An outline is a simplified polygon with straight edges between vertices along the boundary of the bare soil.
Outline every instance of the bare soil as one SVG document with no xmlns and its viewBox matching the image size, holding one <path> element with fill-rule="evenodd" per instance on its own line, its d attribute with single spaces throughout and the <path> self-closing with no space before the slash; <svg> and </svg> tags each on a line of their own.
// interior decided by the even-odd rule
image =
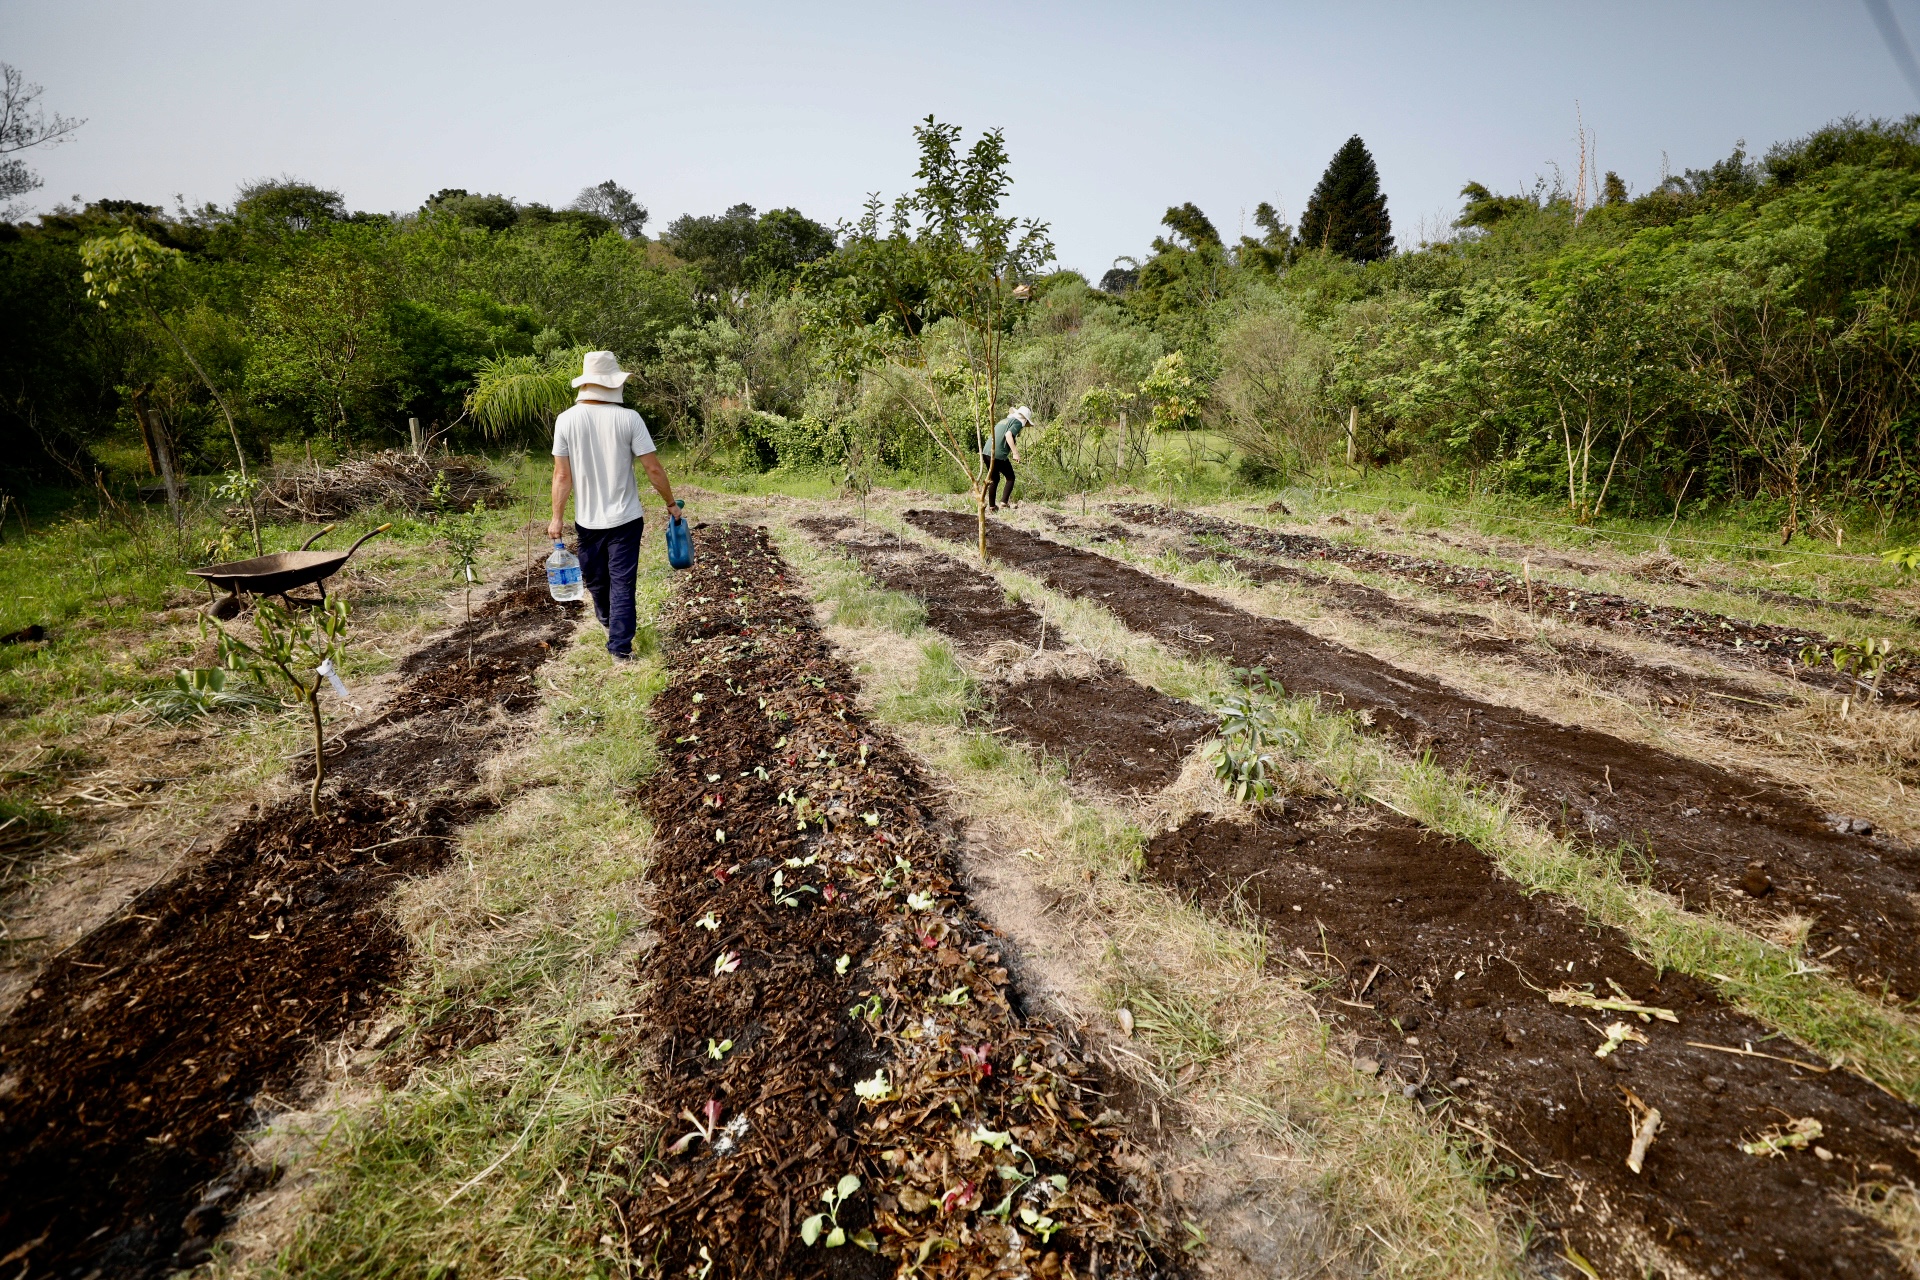
<svg viewBox="0 0 1920 1280">
<path fill-rule="evenodd" d="M 19 1009 L 0 1026 L 0 1255 L 24 1261 L 25 1274 L 147 1276 L 198 1263 L 245 1191 L 271 1176 L 234 1152 L 233 1135 L 254 1125 L 275 1092 L 293 1089 L 302 1062 L 316 1046 L 371 1016 L 407 964 L 407 944 L 383 905 L 400 881 L 433 872 L 448 856 L 453 829 L 483 807 L 447 783 L 473 777 L 496 736 L 489 730 L 442 738 L 439 725 L 453 707 L 469 705 L 437 667 L 433 694 L 397 707 L 386 728 L 349 744 L 317 819 L 301 799 L 258 814 L 225 834 L 209 857 L 136 897 L 126 909 L 48 963 Z M 560 608 L 524 587 L 507 592 L 449 638 L 463 655 L 471 644 L 471 703 L 504 704 L 523 686 L 496 658 L 526 675 L 566 639 Z M 551 633 L 545 644 L 530 645 L 505 621 L 538 613 Z"/>
<path fill-rule="evenodd" d="M 659 1170 L 623 1208 L 632 1248 L 671 1275 L 711 1267 L 710 1277 L 885 1276 L 917 1260 L 929 1275 L 1144 1276 L 1174 1274 L 1137 1152 L 1095 1073 L 1067 1036 L 1027 1013 L 1002 939 L 973 914 L 911 756 L 857 712 L 854 676 L 830 651 L 764 531 L 730 523 L 696 531 L 697 561 L 679 582 L 666 629 L 670 683 L 652 704 L 664 761 L 645 799 L 655 825 L 658 943 L 644 960 L 641 1008 L 656 1064 Z M 849 1236 L 871 1231 L 870 1245 L 807 1246 L 800 1228 L 844 1174 L 861 1180 L 837 1219 Z"/>
<path fill-rule="evenodd" d="M 1813 920 L 1806 952 L 1868 989 L 1911 999 L 1919 992 L 1920 855 L 1838 815 L 1829 815 L 1778 787 L 1636 743 L 1471 698 L 1428 678 L 1319 639 L 1292 623 L 1254 615 L 1113 560 L 998 524 L 989 525 L 989 552 L 1044 581 L 1056 591 L 1101 603 L 1129 626 L 1181 652 L 1266 668 L 1293 693 L 1315 695 L 1443 764 L 1495 781 L 1509 781 L 1560 830 L 1608 849 L 1639 849 L 1652 882 L 1693 910 L 1714 911 L 1772 930 L 1788 911 Z M 938 537 L 965 539 L 964 518 L 949 512 L 907 512 L 908 521 Z"/>
<path fill-rule="evenodd" d="M 1632 634 L 1709 653 L 1722 662 L 1767 670 L 1858 697 L 1866 691 L 1860 683 L 1830 667 L 1835 641 L 1811 631 L 1658 604 L 1615 594 L 1541 582 L 1532 583 L 1532 605 L 1524 574 L 1402 555 L 1300 533 L 1283 533 L 1201 514 L 1137 504 L 1110 508 L 1124 519 L 1217 537 L 1245 550 L 1303 561 L 1333 561 L 1417 582 L 1437 593 L 1477 603 L 1498 603 L 1547 613 L 1591 627 Z M 1911 669 L 1890 670 L 1880 683 L 1880 696 L 1892 702 L 1920 703 L 1920 680 Z M 1809 669 L 1798 658 L 1809 645 L 1818 651 L 1820 667 Z"/>
<path fill-rule="evenodd" d="M 1177 779 L 1188 750 L 1212 734 L 1216 719 L 1202 710 L 1137 683 L 1112 664 L 1100 664 L 1090 676 L 1053 673 L 1020 684 L 996 686 L 989 693 L 989 714 L 995 722 L 1010 729 L 1015 737 L 1065 763 L 1069 779 L 1086 779 L 1119 794 L 1156 792 Z"/>
<path fill-rule="evenodd" d="M 1236 898 L 1265 922 L 1275 952 L 1324 976 L 1315 990 L 1325 1016 L 1354 1036 L 1357 1065 L 1489 1145 L 1513 1193 L 1529 1203 L 1562 1248 L 1569 1243 L 1606 1275 L 1670 1274 L 1805 1278 L 1905 1275 L 1880 1227 L 1846 1206 L 1856 1186 L 1920 1181 L 1920 1112 L 1856 1076 L 1825 1068 L 1685 975 L 1657 972 L 1632 954 L 1626 939 L 1547 895 L 1529 896 L 1477 851 L 1382 810 L 1339 811 L 1325 800 L 1290 802 L 1286 816 L 1248 826 L 1201 816 L 1151 842 L 1145 856 L 1146 873 L 1209 905 Z M 1803 1117 L 1820 1121 L 1818 1146 L 1770 1157 L 1747 1154 L 1738 1145 Z M 1567 989 L 1673 1011 L 1678 1023 L 1551 1003 L 1548 995 Z M 1661 1124 L 1639 1175 L 1626 1167 L 1636 1115 L 1629 1094 L 1660 1111 Z M 1598 1058 L 1604 1026 L 1617 1021 L 1646 1037 Z"/>
</svg>

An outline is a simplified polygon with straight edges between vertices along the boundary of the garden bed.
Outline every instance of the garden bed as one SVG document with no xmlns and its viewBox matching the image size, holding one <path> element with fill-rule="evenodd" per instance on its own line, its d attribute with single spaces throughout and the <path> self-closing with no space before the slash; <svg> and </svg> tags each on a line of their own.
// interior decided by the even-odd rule
<svg viewBox="0 0 1920 1280">
<path fill-rule="evenodd" d="M 1709 910 L 1771 930 L 1790 912 L 1812 920 L 1806 952 L 1877 994 L 1887 989 L 1907 1000 L 1919 992 L 1920 856 L 1774 786 L 1650 747 L 1469 697 L 1425 677 L 1320 639 L 1291 623 L 1254 615 L 1113 560 L 996 523 L 989 527 L 989 552 L 1069 596 L 1089 599 L 1176 652 L 1268 669 L 1292 693 L 1316 696 L 1446 765 L 1494 782 L 1510 782 L 1560 830 L 1605 848 L 1643 850 L 1653 884 L 1695 910 Z M 913 525 L 950 540 L 967 540 L 967 517 L 945 512 L 907 512 Z"/>
<path fill-rule="evenodd" d="M 1147 874 L 1206 904 L 1238 900 L 1265 924 L 1273 953 L 1317 976 L 1313 990 L 1325 1017 L 1352 1036 L 1359 1070 L 1447 1119 L 1467 1140 L 1484 1145 L 1508 1188 L 1541 1217 L 1542 1225 L 1607 1275 L 1671 1274 L 1809 1278 L 1904 1275 L 1885 1229 L 1861 1209 L 1863 1198 L 1920 1181 L 1920 1112 L 1857 1076 L 1831 1069 L 1722 1002 L 1706 984 L 1641 962 L 1618 931 L 1597 927 L 1552 895 L 1529 895 L 1474 849 L 1384 810 L 1290 799 L 1286 816 L 1246 825 L 1200 815 L 1149 843 Z M 1741 1147 L 1806 1118 L 1819 1121 L 1820 1137 L 1774 1155 L 1750 1154 Z M 1638 1173 L 1627 1165 L 1640 1112 L 1629 1098 L 1660 1111 L 1660 1125 Z M 1567 993 L 1665 1010 L 1677 1020 L 1554 1002 Z M 1604 1057 L 1596 1055 L 1614 1024 L 1632 1033 Z"/>
<path fill-rule="evenodd" d="M 0 1249 L 35 1273 L 155 1275 L 198 1262 L 247 1190 L 272 1175 L 235 1150 L 233 1138 L 291 1099 L 312 1050 L 371 1018 L 408 963 L 408 946 L 384 905 L 401 882 L 436 871 L 448 856 L 455 828 L 485 807 L 464 793 L 503 728 L 497 717 L 448 733 L 448 712 L 508 706 L 538 665 L 567 642 L 574 615 L 529 581 L 509 588 L 431 649 L 460 657 L 430 664 L 427 695 L 411 699 L 405 687 L 378 731 L 357 735 L 330 763 L 334 780 L 315 819 L 303 797 L 259 812 L 225 834 L 208 857 L 151 888 L 44 967 L 22 1005 L 0 1028 Z M 541 643 L 522 643 L 528 628 L 541 633 Z"/>
<path fill-rule="evenodd" d="M 930 1275 L 1145 1276 L 1176 1273 L 1144 1160 L 1073 1038 L 1025 1009 L 1004 941 L 970 909 L 924 783 L 907 753 L 857 711 L 855 678 L 830 651 L 764 531 L 731 523 L 698 530 L 696 566 L 682 576 L 666 630 L 670 682 L 652 704 L 663 760 L 645 800 L 657 832 L 654 856 L 658 942 L 643 961 L 640 1019 L 655 1066 L 658 1163 L 624 1211 L 630 1249 L 674 1276 L 886 1276 L 909 1264 Z M 845 1242 L 828 1248 L 832 1222 L 807 1222 L 834 1209 L 822 1193 L 851 1188 L 836 1215 Z"/>
<path fill-rule="evenodd" d="M 1439 594 L 1476 603 L 1498 603 L 1553 615 L 1561 620 L 1656 640 L 1708 653 L 1720 661 L 1757 668 L 1858 697 L 1867 692 L 1862 684 L 1830 667 L 1836 641 L 1805 629 L 1760 623 L 1546 582 L 1534 582 L 1530 591 L 1522 573 L 1402 555 L 1305 534 L 1277 532 L 1201 514 L 1133 503 L 1110 508 L 1125 520 L 1219 538 L 1244 550 L 1302 561 L 1332 561 L 1416 582 Z M 1880 696 L 1894 702 L 1920 703 L 1920 679 L 1907 669 L 1887 671 L 1880 684 Z M 1810 668 L 1799 662 L 1802 651 L 1812 648 L 1821 665 Z M 1798 607 L 1815 607 L 1819 602 L 1795 601 Z"/>
</svg>

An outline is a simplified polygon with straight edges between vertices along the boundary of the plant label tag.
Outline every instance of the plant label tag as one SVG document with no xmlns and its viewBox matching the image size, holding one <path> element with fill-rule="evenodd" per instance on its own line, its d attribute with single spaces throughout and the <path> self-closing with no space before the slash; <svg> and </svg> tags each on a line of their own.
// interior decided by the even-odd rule
<svg viewBox="0 0 1920 1280">
<path fill-rule="evenodd" d="M 347 689 L 338 674 L 331 657 L 329 657 L 316 670 L 316 674 L 323 676 L 329 681 L 337 696 L 344 701 L 349 697 Z"/>
<path fill-rule="evenodd" d="M 476 582 L 472 567 L 470 565 L 464 566 L 466 579 L 467 583 L 470 585 Z"/>
</svg>

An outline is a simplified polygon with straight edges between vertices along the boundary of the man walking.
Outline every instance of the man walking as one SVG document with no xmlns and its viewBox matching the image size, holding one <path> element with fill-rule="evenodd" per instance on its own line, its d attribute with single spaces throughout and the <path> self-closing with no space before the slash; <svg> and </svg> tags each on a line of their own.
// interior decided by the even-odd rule
<svg viewBox="0 0 1920 1280">
<path fill-rule="evenodd" d="M 584 357 L 582 374 L 571 381 L 578 394 L 576 404 L 557 417 L 553 444 L 552 515 L 548 537 L 558 542 L 563 536 L 565 502 L 573 495 L 582 581 L 593 601 L 597 619 L 608 629 L 607 649 L 616 660 L 629 660 L 636 627 L 635 585 L 644 518 L 633 465 L 636 459 L 671 512 L 675 499 L 642 416 L 623 405 L 623 387 L 629 376 L 612 352 L 594 351 Z"/>
<path fill-rule="evenodd" d="M 991 455 L 981 458 L 986 470 L 985 491 L 988 509 L 997 511 L 1002 501 L 1010 508 L 1016 478 L 1013 463 L 1020 460 L 1017 442 L 1018 435 L 1031 421 L 1031 410 L 1024 405 L 1012 410 L 1008 416 L 993 428 L 990 445 Z M 1005 482 L 1004 497 L 996 498 L 997 484 L 1003 478 Z"/>
</svg>

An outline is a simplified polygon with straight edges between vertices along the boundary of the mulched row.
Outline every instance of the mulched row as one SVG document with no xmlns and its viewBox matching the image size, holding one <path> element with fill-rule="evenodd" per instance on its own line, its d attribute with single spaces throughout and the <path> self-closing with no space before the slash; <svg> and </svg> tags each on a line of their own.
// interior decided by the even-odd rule
<svg viewBox="0 0 1920 1280">
<path fill-rule="evenodd" d="M 1691 909 L 1716 912 L 1770 930 L 1788 911 L 1812 919 L 1806 953 L 1866 989 L 1910 999 L 1920 992 L 1920 855 L 1841 815 L 1830 815 L 1776 786 L 1648 746 L 1470 697 L 1431 678 L 1326 641 L 1285 620 L 1257 616 L 1113 559 L 994 523 L 987 538 L 992 555 L 1041 579 L 1054 590 L 1101 604 L 1131 628 L 1183 653 L 1265 668 L 1295 694 L 1310 695 L 1446 765 L 1497 783 L 1511 783 L 1558 830 L 1612 852 L 1640 851 L 1652 883 Z M 966 517 L 948 512 L 907 512 L 908 522 L 938 537 L 965 542 Z"/>
<path fill-rule="evenodd" d="M 709 1276 L 1147 1276 L 1179 1274 L 1179 1257 L 1166 1249 L 1152 1172 L 1071 1035 L 1027 1014 L 1011 974 L 1007 944 L 971 910 L 910 754 L 858 713 L 855 676 L 831 652 L 764 530 L 730 523 L 696 531 L 697 557 L 666 617 L 669 683 L 651 704 L 664 760 L 650 787 L 658 942 L 642 960 L 640 1010 L 657 1068 L 647 1100 L 657 1112 L 657 1157 L 623 1211 L 630 1249 L 664 1274 Z M 836 1210 L 821 1198 L 851 1176 L 859 1181 Z M 810 1244 L 808 1219 L 830 1214 Z"/>
<path fill-rule="evenodd" d="M 1242 549 L 1299 561 L 1331 561 L 1416 582 L 1440 595 L 1477 603 L 1500 603 L 1596 628 L 1643 637 L 1707 652 L 1722 661 L 1764 670 L 1859 697 L 1867 693 L 1861 684 L 1831 667 L 1836 640 L 1807 630 L 1751 621 L 1541 581 L 1532 583 L 1531 597 L 1523 574 L 1393 553 L 1306 534 L 1274 531 L 1197 513 L 1144 504 L 1122 504 L 1109 509 L 1127 521 L 1219 538 Z M 1920 702 L 1920 679 L 1898 655 L 1879 685 L 1879 696 L 1894 703 Z M 1809 668 L 1800 659 L 1809 647 L 1817 652 L 1816 666 Z"/>
<path fill-rule="evenodd" d="M 233 1142 L 276 1096 L 284 1104 L 313 1048 L 372 1018 L 408 964 L 408 944 L 384 904 L 400 883 L 436 871 L 449 856 L 453 831 L 486 807 L 462 792 L 500 736 L 497 721 L 446 735 L 449 711 L 509 707 L 544 659 L 566 643 L 577 608 L 557 605 L 531 582 L 515 585 L 438 645 L 459 661 L 433 664 L 434 697 L 409 702 L 339 754 L 319 819 L 310 814 L 305 796 L 257 813 L 224 834 L 210 856 L 139 895 L 122 912 L 50 961 L 19 1008 L 0 1027 L 0 1255 L 29 1275 L 144 1277 L 198 1264 L 246 1193 L 274 1174 L 251 1163 Z M 500 618 L 520 618 L 544 630 L 545 643 L 528 644 Z M 455 694 L 464 675 L 470 682 L 465 700 Z"/>
</svg>

